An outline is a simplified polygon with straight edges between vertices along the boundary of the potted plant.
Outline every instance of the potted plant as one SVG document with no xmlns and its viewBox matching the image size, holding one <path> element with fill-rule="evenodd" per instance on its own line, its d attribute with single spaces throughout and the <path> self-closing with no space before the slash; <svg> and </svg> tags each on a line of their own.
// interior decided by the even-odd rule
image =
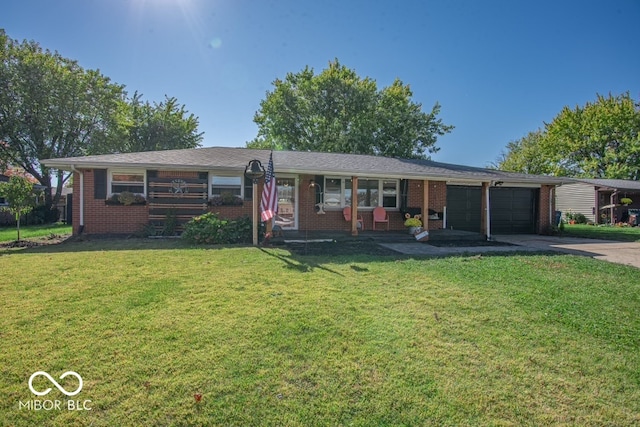
<svg viewBox="0 0 640 427">
<path fill-rule="evenodd" d="M 406 221 L 405 219 L 404 226 L 409 228 L 409 234 L 413 235 L 420 232 L 422 228 L 422 222 L 418 216 L 412 217 L 408 214 L 405 215 Z"/>
<path fill-rule="evenodd" d="M 626 206 L 627 206 L 633 203 L 632 199 L 631 199 L 627 197 L 624 197 L 620 199 L 620 203 Z"/>
</svg>

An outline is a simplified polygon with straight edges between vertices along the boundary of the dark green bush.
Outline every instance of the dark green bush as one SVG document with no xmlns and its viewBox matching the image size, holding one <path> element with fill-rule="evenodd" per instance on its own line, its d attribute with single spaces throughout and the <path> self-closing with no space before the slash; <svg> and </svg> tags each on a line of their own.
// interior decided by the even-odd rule
<svg viewBox="0 0 640 427">
<path fill-rule="evenodd" d="M 252 239 L 252 226 L 251 219 L 246 217 L 235 220 L 228 220 L 220 219 L 216 213 L 210 212 L 194 218 L 185 225 L 182 237 L 194 243 L 209 244 L 249 243 Z"/>
<path fill-rule="evenodd" d="M 573 219 L 575 220 L 576 224 L 585 224 L 587 223 L 587 219 L 585 215 L 581 213 L 577 213 L 573 215 Z"/>
</svg>

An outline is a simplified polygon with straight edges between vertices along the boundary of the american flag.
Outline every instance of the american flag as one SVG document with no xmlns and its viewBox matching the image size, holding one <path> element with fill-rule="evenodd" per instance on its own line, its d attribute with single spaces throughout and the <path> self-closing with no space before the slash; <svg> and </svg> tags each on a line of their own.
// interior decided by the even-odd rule
<svg viewBox="0 0 640 427">
<path fill-rule="evenodd" d="M 261 199 L 261 215 L 262 221 L 267 221 L 273 218 L 276 214 L 278 210 L 277 184 L 274 172 L 272 154 L 271 153 L 265 177 L 265 181 Z"/>
</svg>

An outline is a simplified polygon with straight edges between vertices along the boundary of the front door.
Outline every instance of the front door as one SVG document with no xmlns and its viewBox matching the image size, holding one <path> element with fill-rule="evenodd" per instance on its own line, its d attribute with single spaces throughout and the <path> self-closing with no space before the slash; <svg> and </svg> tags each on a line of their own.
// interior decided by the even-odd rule
<svg viewBox="0 0 640 427">
<path fill-rule="evenodd" d="M 278 213 L 275 220 L 275 225 L 279 225 L 282 229 L 294 230 L 298 228 L 298 217 L 297 212 L 298 190 L 295 177 L 283 177 L 277 176 L 276 179 L 277 184 L 278 208 Z"/>
</svg>

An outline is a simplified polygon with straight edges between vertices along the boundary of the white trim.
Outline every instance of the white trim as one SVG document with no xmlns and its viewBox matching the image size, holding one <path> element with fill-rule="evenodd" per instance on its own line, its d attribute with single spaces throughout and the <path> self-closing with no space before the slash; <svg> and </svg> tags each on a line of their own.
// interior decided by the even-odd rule
<svg viewBox="0 0 640 427">
<path fill-rule="evenodd" d="M 147 194 L 147 174 L 145 169 L 133 169 L 115 168 L 113 169 L 108 169 L 107 172 L 107 197 L 110 197 L 114 194 L 112 190 L 112 176 L 114 173 L 119 174 L 133 174 L 138 175 L 142 174 L 143 180 L 143 193 L 136 193 L 141 194 L 146 198 Z"/>
<path fill-rule="evenodd" d="M 235 197 L 241 197 L 244 201 L 245 187 L 244 177 L 243 175 L 227 173 L 218 173 L 215 171 L 208 171 L 208 194 L 209 198 L 214 197 L 212 190 L 213 185 L 212 181 L 213 177 L 218 177 L 239 178 L 240 180 L 240 195 Z"/>
<path fill-rule="evenodd" d="M 292 227 L 282 228 L 285 230 L 299 230 L 299 201 L 300 181 L 299 176 L 290 174 L 278 174 L 275 176 L 276 184 L 278 179 L 293 179 L 294 181 L 293 185 L 294 193 L 294 202 L 293 206 L 294 212 L 294 223 Z M 278 203 L 279 207 L 280 209 L 280 203 Z"/>
<path fill-rule="evenodd" d="M 504 181 L 499 187 L 506 187 L 527 188 L 541 188 L 542 186 L 541 184 L 523 183 L 517 183 L 508 181 Z M 493 181 L 494 183 L 497 181 Z"/>
<path fill-rule="evenodd" d="M 490 185 L 485 186 L 486 209 L 486 237 L 488 241 L 491 240 L 491 218 L 490 211 L 491 213 L 490 204 Z"/>
<path fill-rule="evenodd" d="M 383 207 L 389 210 L 399 210 L 400 204 L 400 179 L 374 176 L 358 176 L 358 184 L 362 180 L 374 180 L 378 181 L 378 202 L 377 206 L 358 206 L 358 210 L 372 210 L 376 207 Z M 352 176 L 334 175 L 325 175 L 322 187 L 324 196 L 323 199 L 325 203 L 325 209 L 330 211 L 333 210 L 341 210 L 347 206 L 351 206 L 351 203 L 347 204 L 346 201 L 346 181 L 352 179 Z M 327 179 L 338 179 L 341 181 L 340 206 L 326 206 L 326 183 Z M 396 185 L 396 202 L 394 207 L 384 207 L 384 181 L 395 181 Z M 352 193 L 351 198 L 355 197 Z"/>
</svg>

